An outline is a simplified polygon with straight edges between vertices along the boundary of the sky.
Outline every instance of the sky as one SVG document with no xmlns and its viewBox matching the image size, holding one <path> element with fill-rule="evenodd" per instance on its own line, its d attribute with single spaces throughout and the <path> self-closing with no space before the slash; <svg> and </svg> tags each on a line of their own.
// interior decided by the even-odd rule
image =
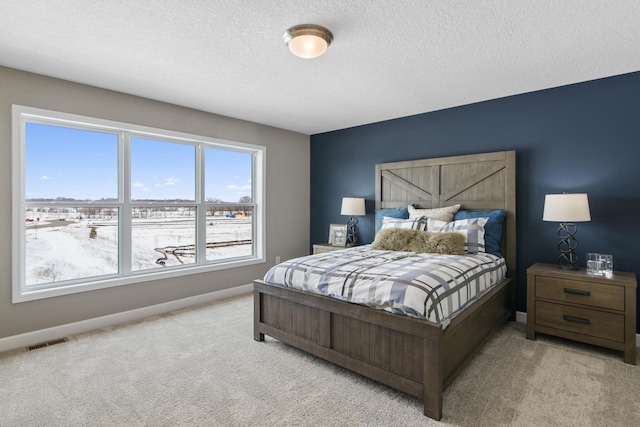
<svg viewBox="0 0 640 427">
<path fill-rule="evenodd" d="M 39 198 L 54 199 L 60 197 L 81 200 L 99 200 L 105 198 L 115 199 L 118 195 L 118 135 L 114 134 L 33 123 L 26 123 L 25 174 L 26 200 Z M 131 137 L 131 195 L 133 200 L 152 200 L 195 199 L 195 145 Z M 227 202 L 238 202 L 242 196 L 251 196 L 251 154 L 218 149 L 209 146 L 205 150 L 205 199 L 220 199 Z"/>
</svg>

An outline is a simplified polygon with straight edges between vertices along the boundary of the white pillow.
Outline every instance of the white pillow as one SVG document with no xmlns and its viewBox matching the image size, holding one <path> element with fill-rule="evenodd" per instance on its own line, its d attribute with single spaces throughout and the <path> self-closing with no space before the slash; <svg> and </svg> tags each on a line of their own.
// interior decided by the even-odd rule
<svg viewBox="0 0 640 427">
<path fill-rule="evenodd" d="M 409 218 L 412 219 L 423 217 L 448 222 L 452 221 L 455 213 L 459 210 L 461 205 L 457 204 L 452 206 L 436 208 L 428 209 L 417 209 L 410 205 L 408 206 Z"/>
<path fill-rule="evenodd" d="M 380 230 L 385 229 L 392 228 L 413 229 L 423 231 L 425 231 L 427 224 L 427 220 L 421 217 L 413 219 L 403 219 L 388 217 L 382 217 L 382 225 Z"/>
<path fill-rule="evenodd" d="M 485 252 L 485 238 L 484 240 L 485 230 L 484 226 L 489 219 L 486 217 L 480 217 L 447 222 L 433 219 L 428 219 L 427 230 L 429 232 L 455 232 L 465 235 L 465 248 L 467 253 L 472 253 Z"/>
</svg>

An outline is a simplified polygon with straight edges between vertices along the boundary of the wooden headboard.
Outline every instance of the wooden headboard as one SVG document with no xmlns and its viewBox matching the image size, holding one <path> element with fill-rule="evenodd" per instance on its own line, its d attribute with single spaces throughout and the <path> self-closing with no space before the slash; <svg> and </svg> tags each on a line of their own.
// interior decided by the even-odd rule
<svg viewBox="0 0 640 427">
<path fill-rule="evenodd" d="M 462 209 L 480 211 L 502 209 L 506 211 L 507 215 L 502 234 L 501 251 L 505 257 L 508 269 L 508 276 L 515 277 L 516 267 L 516 245 L 515 150 L 498 152 L 377 164 L 376 169 L 376 209 L 401 207 L 413 202 L 418 208 L 432 208 L 460 204 Z"/>
</svg>

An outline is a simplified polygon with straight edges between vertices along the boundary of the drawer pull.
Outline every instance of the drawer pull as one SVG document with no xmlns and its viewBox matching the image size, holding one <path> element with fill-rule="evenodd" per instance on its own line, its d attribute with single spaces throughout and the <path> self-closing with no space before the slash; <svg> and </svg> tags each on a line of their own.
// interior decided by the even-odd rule
<svg viewBox="0 0 640 427">
<path fill-rule="evenodd" d="M 567 315 L 563 315 L 563 319 L 567 321 L 585 324 L 588 325 L 590 324 L 590 319 L 588 319 L 577 317 Z"/>
<path fill-rule="evenodd" d="M 590 291 L 580 290 L 568 288 L 564 288 L 564 292 L 570 294 L 580 295 L 583 296 L 590 296 L 591 294 L 591 292 Z"/>
</svg>

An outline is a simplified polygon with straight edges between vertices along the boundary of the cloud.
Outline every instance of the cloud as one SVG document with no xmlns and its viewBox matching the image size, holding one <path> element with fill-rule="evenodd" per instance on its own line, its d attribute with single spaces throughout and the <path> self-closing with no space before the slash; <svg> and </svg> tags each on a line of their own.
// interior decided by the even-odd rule
<svg viewBox="0 0 640 427">
<path fill-rule="evenodd" d="M 239 188 L 237 185 L 233 184 L 229 185 L 226 188 L 230 190 L 235 190 Z"/>
<path fill-rule="evenodd" d="M 251 189 L 251 185 L 245 185 L 241 187 L 241 190 L 249 190 Z"/>
<path fill-rule="evenodd" d="M 49 180 L 54 178 L 49 177 L 45 175 L 44 175 L 40 178 L 43 180 Z"/>
<path fill-rule="evenodd" d="M 181 182 L 181 179 L 179 178 L 170 177 L 166 179 L 164 183 L 155 184 L 155 187 L 160 188 L 166 187 L 167 186 L 171 186 Z"/>
<path fill-rule="evenodd" d="M 133 182 L 133 187 L 136 188 L 143 188 L 146 186 L 142 183 L 138 182 L 134 183 Z"/>
</svg>

